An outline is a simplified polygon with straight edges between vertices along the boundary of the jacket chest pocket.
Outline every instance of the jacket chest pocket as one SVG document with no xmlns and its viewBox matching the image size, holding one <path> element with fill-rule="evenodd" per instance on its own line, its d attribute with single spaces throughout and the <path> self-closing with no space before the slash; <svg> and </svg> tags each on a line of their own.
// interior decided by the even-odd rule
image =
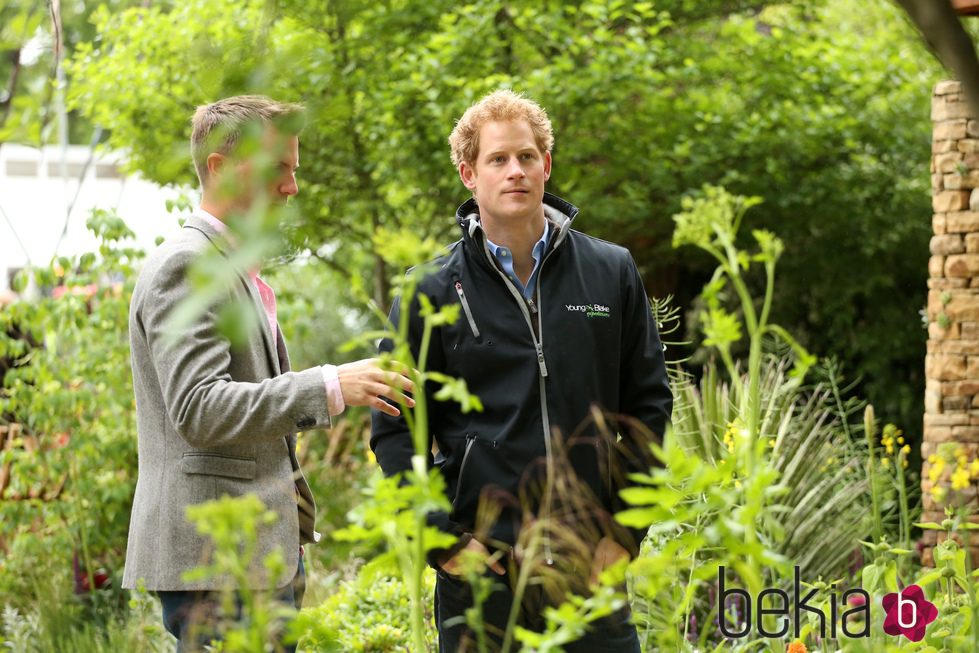
<svg viewBox="0 0 979 653">
<path fill-rule="evenodd" d="M 454 287 L 462 309 L 462 316 L 474 339 L 477 343 L 481 343 L 482 339 L 482 334 L 477 324 L 463 286 L 460 280 L 454 280 Z"/>
</svg>

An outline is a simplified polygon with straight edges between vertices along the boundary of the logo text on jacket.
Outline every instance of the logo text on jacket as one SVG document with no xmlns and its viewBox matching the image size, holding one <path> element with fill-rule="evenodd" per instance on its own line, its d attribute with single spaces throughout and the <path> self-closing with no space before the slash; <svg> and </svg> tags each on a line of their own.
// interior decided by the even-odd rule
<svg viewBox="0 0 979 653">
<path fill-rule="evenodd" d="M 571 304 L 567 304 L 566 307 L 567 311 L 572 313 L 577 312 L 585 313 L 588 318 L 597 317 L 608 318 L 610 315 L 610 307 L 599 304 L 581 304 L 577 305 Z"/>
</svg>

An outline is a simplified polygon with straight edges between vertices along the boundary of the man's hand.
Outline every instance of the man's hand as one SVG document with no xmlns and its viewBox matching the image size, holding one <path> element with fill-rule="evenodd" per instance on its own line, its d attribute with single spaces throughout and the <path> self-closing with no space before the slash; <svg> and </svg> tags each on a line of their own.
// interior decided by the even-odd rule
<svg viewBox="0 0 979 653">
<path fill-rule="evenodd" d="M 622 559 L 628 559 L 630 556 L 629 552 L 617 542 L 609 536 L 605 536 L 599 541 L 594 554 L 591 567 L 590 584 L 594 585 L 598 583 L 602 572 L 606 569 Z"/>
<path fill-rule="evenodd" d="M 400 372 L 381 369 L 379 359 L 366 359 L 337 366 L 337 374 L 345 406 L 369 406 L 394 417 L 400 416 L 400 410 L 381 398 L 386 398 L 395 403 L 403 401 L 410 407 L 414 407 L 415 401 L 403 393 L 415 390 L 412 381 Z"/>
<path fill-rule="evenodd" d="M 501 576 L 505 574 L 505 570 L 496 557 L 490 555 L 489 550 L 480 542 L 476 538 L 471 538 L 466 545 L 451 557 L 440 557 L 436 561 L 441 569 L 450 575 L 461 576 L 464 572 L 466 567 L 473 563 L 466 560 L 478 560 L 486 565 L 495 573 Z"/>
</svg>

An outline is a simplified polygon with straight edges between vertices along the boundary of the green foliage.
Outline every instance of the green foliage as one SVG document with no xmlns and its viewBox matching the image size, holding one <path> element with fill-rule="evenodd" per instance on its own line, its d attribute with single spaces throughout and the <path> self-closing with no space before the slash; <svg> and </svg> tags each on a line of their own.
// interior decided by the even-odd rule
<svg viewBox="0 0 979 653">
<path fill-rule="evenodd" d="M 651 543 L 633 565 L 636 610 L 647 645 L 660 649 L 678 648 L 693 639 L 702 647 L 716 643 L 716 634 L 706 627 L 723 607 L 704 599 L 704 590 L 723 567 L 733 570 L 753 597 L 763 588 L 785 585 L 790 566 L 797 565 L 825 591 L 830 584 L 824 579 L 847 574 L 848 562 L 860 539 L 887 518 L 879 491 L 883 477 L 874 461 L 875 429 L 869 424 L 867 448 L 852 439 L 847 421 L 851 410 L 844 407 L 832 369 L 826 382 L 802 392 L 802 376 L 816 360 L 782 328 L 769 322 L 774 292 L 775 267 L 783 248 L 781 241 L 768 231 L 754 231 L 755 253 L 737 247 L 738 231 L 747 209 L 759 202 L 706 185 L 702 196 L 684 199 L 673 240 L 677 246 L 691 244 L 703 249 L 719 264 L 703 293 L 708 312 L 702 315 L 705 330 L 728 370 L 729 382 L 722 381 L 713 362 L 707 366 L 698 388 L 682 375 L 675 384 L 673 428 L 656 454 L 663 467 L 633 478 L 642 484 L 621 493 L 633 507 L 616 516 L 625 525 L 650 528 Z M 746 277 L 755 262 L 761 263 L 765 273 L 764 297 L 758 302 L 753 298 Z M 897 578 L 896 562 L 877 560 L 864 569 L 870 579 Z M 742 336 L 742 323 L 748 338 L 748 371 L 742 373 L 730 350 Z M 766 332 L 787 343 L 789 352 L 765 357 Z M 726 309 L 724 289 L 732 288 L 738 312 Z M 894 554 L 900 552 L 882 543 L 876 547 Z M 694 623 L 704 624 L 698 634 L 690 630 Z M 784 371 L 795 358 L 793 372 Z M 906 504 L 901 512 L 906 524 Z"/>
<path fill-rule="evenodd" d="M 70 586 L 54 567 L 41 558 L 35 558 L 35 573 L 31 595 L 44 597 L 19 609 L 6 602 L 0 616 L 0 649 L 26 653 L 49 653 L 53 651 L 70 651 L 74 653 L 117 653 L 121 651 L 136 651 L 148 653 L 167 653 L 173 650 L 173 640 L 165 631 L 160 619 L 159 602 L 144 590 L 133 593 L 127 604 L 120 596 L 102 593 L 81 597 L 70 594 Z"/>
<path fill-rule="evenodd" d="M 98 40 L 78 49 L 70 66 L 70 101 L 80 114 L 109 128 L 111 145 L 134 153 L 133 166 L 157 182 L 190 182 L 194 177 L 186 159 L 187 119 L 196 105 L 233 93 L 256 91 L 309 103 L 309 124 L 303 136 L 301 222 L 289 237 L 338 270 L 359 270 L 371 279 L 368 289 L 378 306 L 387 307 L 389 267 L 373 248 L 378 230 L 451 238 L 453 208 L 466 196 L 450 166 L 445 138 L 465 107 L 486 91 L 509 85 L 536 98 L 548 109 L 558 133 L 551 189 L 584 208 L 579 225 L 591 234 L 629 244 L 653 295 L 673 294 L 686 307 L 710 273 L 709 262 L 670 250 L 671 221 L 684 194 L 708 181 L 767 201 L 753 213 L 751 228 L 777 230 L 787 244 L 773 318 L 815 351 L 840 351 L 878 409 L 904 424 L 920 423 L 923 347 L 918 321 L 906 306 L 924 304 L 929 208 L 926 176 L 920 173 L 929 143 L 928 93 L 939 72 L 899 13 L 887 3 L 839 2 L 583 2 L 367 3 L 174 0 L 170 6 L 97 13 Z M 891 343 L 886 353 L 876 346 L 883 332 Z"/>
<path fill-rule="evenodd" d="M 765 501 L 775 513 L 766 528 L 771 546 L 782 555 L 800 565 L 809 577 L 831 578 L 846 573 L 850 558 L 859 541 L 869 533 L 871 515 L 868 478 L 864 475 L 863 464 L 867 457 L 865 448 L 852 441 L 836 414 L 830 388 L 817 386 L 805 392 L 785 374 L 786 363 L 770 358 L 763 363 L 760 382 L 762 438 L 761 456 L 770 462 L 786 492 Z M 677 384 L 673 436 L 683 449 L 717 465 L 727 464 L 739 439 L 746 437 L 746 417 L 739 407 L 743 405 L 743 395 L 749 391 L 749 381 L 740 379 L 728 384 L 720 380 L 714 366 L 709 364 L 699 385 L 687 381 Z M 892 512 L 881 505 L 881 516 L 885 521 Z"/>
<path fill-rule="evenodd" d="M 290 360 L 294 369 L 304 369 L 327 362 L 337 364 L 365 358 L 372 353 L 367 346 L 351 351 L 343 351 L 343 345 L 351 340 L 355 334 L 367 328 L 367 322 L 359 306 L 354 305 L 351 297 L 344 292 L 347 282 L 342 275 L 309 259 L 298 259 L 263 271 L 263 278 L 275 289 L 278 320 L 289 349 Z"/>
<path fill-rule="evenodd" d="M 5 54 L 0 60 L 0 122 L 0 142 L 18 142 L 38 146 L 56 141 L 58 124 L 54 57 L 56 37 L 50 12 L 52 4 L 33 0 L 4 0 L 0 5 L 0 50 Z M 79 43 L 89 42 L 97 36 L 89 18 L 98 6 L 105 6 L 107 10 L 118 11 L 135 4 L 136 0 L 106 0 L 98 4 L 91 2 L 59 2 L 60 43 L 68 57 Z M 92 140 L 92 125 L 83 119 L 75 116 L 68 124 L 69 132 L 66 136 L 70 142 L 88 142 Z"/>
<path fill-rule="evenodd" d="M 412 604 L 406 586 L 400 579 L 381 575 L 373 565 L 363 569 L 353 581 L 345 582 L 322 604 L 302 610 L 294 622 L 294 632 L 302 635 L 299 644 L 302 650 L 318 653 L 336 652 L 369 653 L 401 652 L 408 649 L 412 640 L 410 630 L 406 625 L 411 623 Z M 425 603 L 425 651 L 436 651 L 436 637 L 430 601 Z M 434 573 L 429 570 L 424 573 L 424 595 L 431 596 L 434 591 Z"/>
<path fill-rule="evenodd" d="M 228 653 L 267 653 L 270 641 L 276 641 L 276 633 L 283 630 L 286 622 L 295 616 L 295 608 L 273 599 L 276 583 L 285 568 L 282 549 L 278 547 L 259 562 L 254 558 L 259 529 L 277 520 L 277 515 L 266 508 L 258 497 L 250 493 L 237 497 L 227 496 L 186 508 L 187 519 L 192 522 L 199 533 L 210 538 L 214 546 L 212 563 L 184 572 L 181 577 L 187 582 L 206 581 L 224 583 L 221 593 L 223 622 L 204 626 L 216 629 L 221 643 L 217 650 Z M 254 572 L 257 561 L 266 574 L 266 591 L 256 590 Z M 241 618 L 237 617 L 238 609 L 236 604 L 240 600 Z"/>
<path fill-rule="evenodd" d="M 760 437 L 762 400 L 760 391 L 763 339 L 768 335 L 776 337 L 791 347 L 795 356 L 795 366 L 790 374 L 798 383 L 815 360 L 784 328 L 769 321 L 775 285 L 775 268 L 783 248 L 781 240 L 769 232 L 757 231 L 752 232 L 759 249 L 753 254 L 737 246 L 738 231 L 746 210 L 760 203 L 760 198 L 732 195 L 722 188 L 705 185 L 701 196 L 685 197 L 682 203 L 683 211 L 673 217 L 678 226 L 674 236 L 674 246 L 693 245 L 707 252 L 718 264 L 712 279 L 702 293 L 710 310 L 702 316 L 707 340 L 717 348 L 732 380 L 741 377 L 731 357 L 731 346 L 741 338 L 740 320 L 743 320 L 749 341 L 748 348 L 747 391 L 737 395 L 739 409 L 750 441 L 749 457 Z M 745 275 L 753 262 L 760 262 L 764 268 L 765 278 L 763 298 L 759 308 L 751 295 Z M 739 304 L 741 319 L 723 308 L 719 295 L 727 285 L 731 285 Z"/>
<path fill-rule="evenodd" d="M 563 645 L 575 642 L 585 634 L 590 624 L 599 619 L 607 617 L 626 606 L 626 597 L 614 587 L 623 582 L 626 563 L 623 559 L 615 567 L 605 570 L 601 585 L 588 597 L 570 595 L 566 601 L 556 608 L 552 607 L 545 608 L 545 630 L 539 633 L 517 626 L 515 636 L 522 645 L 520 651 L 528 653 L 559 653 L 564 650 Z"/>
<path fill-rule="evenodd" d="M 774 537 L 768 537 L 764 524 L 777 524 L 776 498 L 785 493 L 786 487 L 777 485 L 778 473 L 766 458 L 758 456 L 753 470 L 748 474 L 746 447 L 753 446 L 747 437 L 739 436 L 734 440 L 731 455 L 714 464 L 684 450 L 673 435 L 668 434 L 663 448 L 656 447 L 655 452 L 664 467 L 651 470 L 649 474 L 633 476 L 639 485 L 623 492 L 623 497 L 632 507 L 616 516 L 619 521 L 631 527 L 650 527 L 650 534 L 641 554 L 632 564 L 635 616 L 648 650 L 672 650 L 686 640 L 691 616 L 697 608 L 698 593 L 716 578 L 720 565 L 735 570 L 754 595 L 779 572 L 786 575 L 791 561 L 777 553 Z"/>
<path fill-rule="evenodd" d="M 61 563 L 60 579 L 68 575 L 73 549 L 80 557 L 91 587 L 96 567 L 105 566 L 115 578 L 121 577 L 123 550 L 136 471 L 136 443 L 127 333 L 129 300 L 134 280 L 133 268 L 142 254 L 122 243 L 132 235 L 116 215 L 95 210 L 87 224 L 101 241 L 99 254 L 60 259 L 48 267 L 27 271 L 19 281 L 24 286 L 29 277 L 40 287 L 59 286 L 64 292 L 59 297 L 17 302 L 0 311 L 0 354 L 11 357 L 16 365 L 6 372 L 0 396 L 0 413 L 6 426 L 20 434 L 5 443 L 1 456 L 7 477 L 0 504 L 0 520 L 5 524 L 0 544 L 5 552 L 0 562 L 0 593 L 16 605 L 34 598 L 31 569 L 40 550 Z"/>
<path fill-rule="evenodd" d="M 411 626 L 413 650 L 422 650 L 424 646 L 423 576 L 427 568 L 426 553 L 432 548 L 449 548 L 457 538 L 427 524 L 429 514 L 452 509 L 445 491 L 445 482 L 437 470 L 430 469 L 428 463 L 431 447 L 428 417 L 428 389 L 432 383 L 440 386 L 433 399 L 458 401 L 467 409 L 481 410 L 480 400 L 470 395 L 463 380 L 428 371 L 427 358 L 433 329 L 456 321 L 460 307 L 451 305 L 436 310 L 427 296 L 416 292 L 418 283 L 430 266 L 422 266 L 408 273 L 394 288 L 402 303 L 398 325 L 391 324 L 379 334 L 361 334 L 362 339 L 380 336 L 391 340 L 393 349 L 381 355 L 381 360 L 392 369 L 404 370 L 421 391 L 414 393 L 415 406 L 410 407 L 402 400 L 400 409 L 412 441 L 413 452 L 411 469 L 395 477 L 376 477 L 366 494 L 366 499 L 350 512 L 351 525 L 334 536 L 341 540 L 383 544 L 387 550 L 378 557 L 379 563 L 399 572 L 411 596 Z M 417 358 L 413 353 L 409 333 L 409 321 L 414 319 L 412 306 L 417 298 L 420 307 L 418 313 L 422 326 Z M 391 252 L 404 251 L 392 245 Z"/>
</svg>

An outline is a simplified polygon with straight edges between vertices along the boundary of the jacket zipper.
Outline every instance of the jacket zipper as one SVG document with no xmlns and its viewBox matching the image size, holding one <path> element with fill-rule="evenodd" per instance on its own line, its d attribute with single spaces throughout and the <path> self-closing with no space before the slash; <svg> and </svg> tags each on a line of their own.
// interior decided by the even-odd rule
<svg viewBox="0 0 979 653">
<path fill-rule="evenodd" d="M 539 389 L 542 418 L 542 423 L 545 440 L 548 481 L 546 485 L 545 505 L 549 511 L 553 498 L 552 494 L 553 489 L 555 470 L 551 444 L 551 430 L 547 405 L 546 384 L 547 370 L 543 350 L 543 336 L 542 319 L 540 311 L 540 283 L 543 265 L 549 257 L 550 253 L 542 261 L 538 273 L 536 286 L 534 294 L 537 298 L 536 304 L 533 299 L 529 300 L 529 305 L 537 318 L 537 336 L 535 340 L 539 365 L 541 372 L 539 379 Z M 550 538 L 545 536 L 545 563 L 550 566 L 554 564 L 553 555 L 550 544 Z"/>
<path fill-rule="evenodd" d="M 553 483 L 554 465 L 551 442 L 550 425 L 546 394 L 546 378 L 548 374 L 542 344 L 543 333 L 540 312 L 540 286 L 543 267 L 555 249 L 553 248 L 546 254 L 538 269 L 535 292 L 539 301 L 527 300 L 493 262 L 491 255 L 483 237 L 483 250 L 493 268 L 501 277 L 521 308 L 530 331 L 536 352 L 539 369 L 539 389 L 542 419 L 542 424 L 549 481 L 546 485 L 545 505 L 549 507 L 552 499 L 551 495 Z M 545 536 L 545 563 L 550 566 L 554 564 L 553 555 L 549 537 Z M 537 329 L 534 328 L 531 312 L 537 317 Z"/>
<path fill-rule="evenodd" d="M 480 338 L 480 333 L 474 319 L 468 302 L 460 280 L 455 280 L 455 288 L 467 320 L 474 336 L 478 341 Z"/>
</svg>

